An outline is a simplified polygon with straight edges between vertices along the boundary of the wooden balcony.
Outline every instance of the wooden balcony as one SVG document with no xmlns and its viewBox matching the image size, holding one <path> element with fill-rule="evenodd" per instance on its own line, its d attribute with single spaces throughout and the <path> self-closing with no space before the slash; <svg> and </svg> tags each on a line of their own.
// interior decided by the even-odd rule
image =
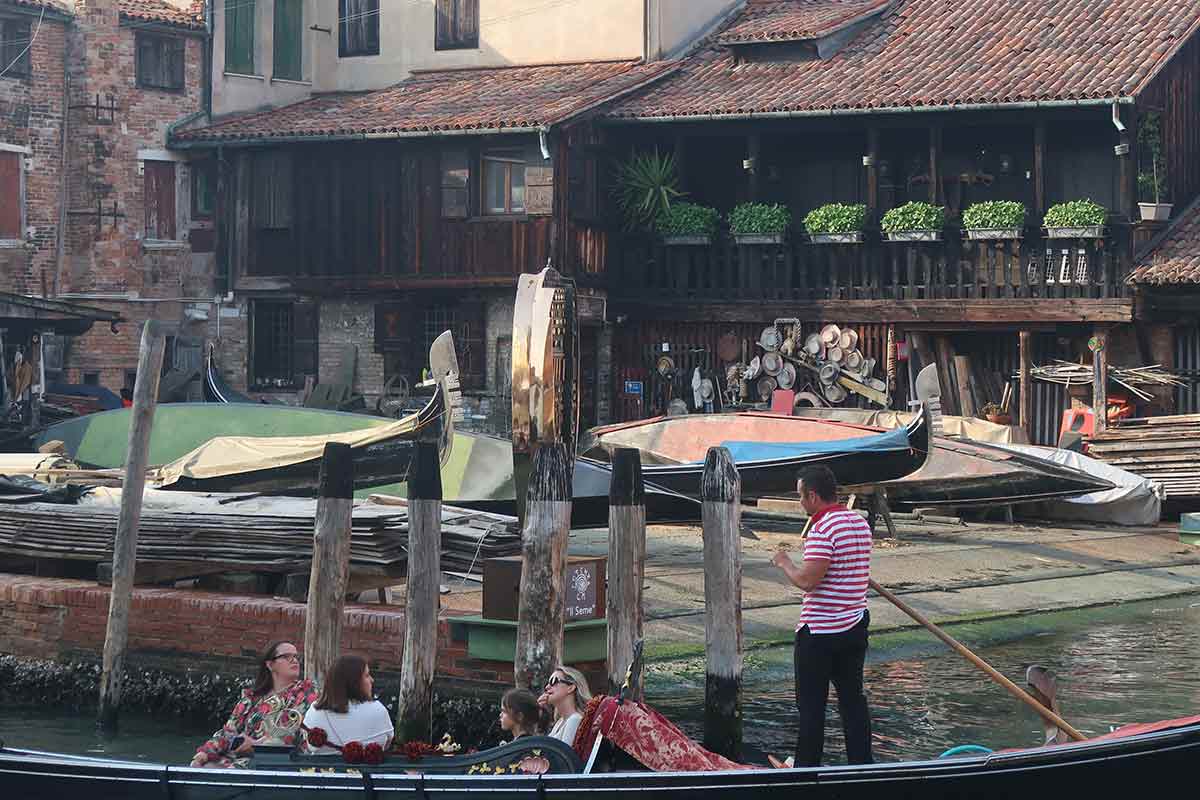
<svg viewBox="0 0 1200 800">
<path fill-rule="evenodd" d="M 812 244 L 805 241 L 773 245 L 740 245 L 724 239 L 709 245 L 672 245 L 614 238 L 608 255 L 609 296 L 623 304 L 690 307 L 697 316 L 696 304 L 744 306 L 748 303 L 807 309 L 834 314 L 864 312 L 860 319 L 875 321 L 929 320 L 943 316 L 948 320 L 1005 321 L 1014 315 L 1048 321 L 1125 321 L 1132 312 L 1131 288 L 1124 282 L 1130 268 L 1126 235 L 1101 240 L 1030 238 L 1009 241 L 869 242 L 861 244 Z"/>
</svg>

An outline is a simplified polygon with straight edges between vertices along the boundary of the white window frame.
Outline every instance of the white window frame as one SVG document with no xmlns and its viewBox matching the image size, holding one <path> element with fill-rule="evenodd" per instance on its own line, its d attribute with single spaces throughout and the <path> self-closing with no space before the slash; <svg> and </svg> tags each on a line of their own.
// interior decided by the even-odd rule
<svg viewBox="0 0 1200 800">
<path fill-rule="evenodd" d="M 28 230 L 27 187 L 27 181 L 26 176 L 29 166 L 28 160 L 32 157 L 32 150 L 29 146 L 17 145 L 0 142 L 0 152 L 9 153 L 15 153 L 22 156 L 19 172 L 18 201 L 20 209 L 20 230 L 27 234 Z M 26 247 L 26 237 L 21 237 L 14 239 L 0 239 L 0 249 L 11 249 Z"/>
</svg>

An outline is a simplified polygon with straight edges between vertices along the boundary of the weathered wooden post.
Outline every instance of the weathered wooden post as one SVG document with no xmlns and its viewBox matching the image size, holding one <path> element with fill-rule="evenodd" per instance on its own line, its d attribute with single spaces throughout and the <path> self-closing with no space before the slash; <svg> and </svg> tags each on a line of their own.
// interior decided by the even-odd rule
<svg viewBox="0 0 1200 800">
<path fill-rule="evenodd" d="M 1032 366 L 1032 330 L 1020 330 L 1019 335 L 1019 424 L 1024 430 L 1029 440 L 1033 442 L 1033 390 L 1031 374 Z"/>
<path fill-rule="evenodd" d="M 432 709 L 433 683 L 437 652 L 437 633 L 439 606 L 442 490 L 438 449 L 434 442 L 417 442 L 413 469 L 408 481 L 408 546 L 406 592 L 405 635 L 397 720 L 397 735 L 400 742 L 417 741 L 432 741 Z"/>
<path fill-rule="evenodd" d="M 635 642 L 643 636 L 643 590 L 646 543 L 646 516 L 643 483 L 639 450 L 630 448 L 618 448 L 613 455 L 609 502 L 608 584 L 606 602 L 606 615 L 608 626 L 607 669 L 609 694 L 615 695 L 622 685 L 633 658 Z M 637 689 L 629 698 L 639 702 L 642 698 L 640 676 L 635 675 L 633 684 Z"/>
<path fill-rule="evenodd" d="M 150 320 L 143 325 L 126 456 L 120 510 L 113 548 L 113 564 L 110 603 L 103 654 L 98 720 L 101 730 L 115 731 L 117 727 L 136 560 L 137 542 L 148 458 L 149 443 L 153 422 L 165 345 L 165 339 L 158 321 Z"/>
<path fill-rule="evenodd" d="M 514 671 L 516 686 L 538 690 L 562 661 L 565 617 L 564 590 L 571 507 L 571 467 L 564 444 L 555 442 L 544 444 L 537 449 L 532 460 L 524 524 L 517 635 Z"/>
<path fill-rule="evenodd" d="M 734 760 L 740 757 L 743 737 L 741 699 L 742 647 L 740 516 L 740 479 L 730 452 L 724 447 L 713 447 L 708 450 L 701 480 L 705 602 L 706 678 L 704 725 L 704 747 Z"/>
<path fill-rule="evenodd" d="M 1107 428 L 1107 406 L 1108 358 L 1107 345 L 1108 327 L 1099 325 L 1094 328 L 1094 335 L 1088 345 L 1093 350 L 1093 409 L 1095 416 L 1095 424 L 1094 429 L 1096 434 L 1104 432 Z"/>
<path fill-rule="evenodd" d="M 320 684 L 339 654 L 344 605 L 349 573 L 354 475 L 351 446 L 343 443 L 330 442 L 325 444 L 320 472 L 311 569 L 307 602 L 304 651 L 306 676 Z"/>
</svg>

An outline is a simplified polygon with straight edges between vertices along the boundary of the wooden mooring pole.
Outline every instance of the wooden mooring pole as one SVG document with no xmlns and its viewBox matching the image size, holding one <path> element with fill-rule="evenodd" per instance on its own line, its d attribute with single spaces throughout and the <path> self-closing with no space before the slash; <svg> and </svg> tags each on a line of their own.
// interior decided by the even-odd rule
<svg viewBox="0 0 1200 800">
<path fill-rule="evenodd" d="M 547 443 L 538 448 L 532 460 L 524 522 L 517 636 L 514 671 L 516 685 L 537 692 L 562 661 L 565 617 L 564 590 L 571 507 L 571 468 L 564 445 L 560 443 Z"/>
<path fill-rule="evenodd" d="M 609 503 L 609 541 L 607 569 L 608 581 L 606 600 L 606 616 L 608 624 L 607 670 L 609 695 L 616 695 L 623 684 L 633 659 L 635 643 L 643 637 L 643 587 L 646 546 L 646 517 L 643 482 L 639 450 L 630 448 L 619 448 L 613 453 Z M 634 675 L 630 685 L 636 689 L 629 699 L 642 701 L 642 682 L 639 675 Z"/>
<path fill-rule="evenodd" d="M 397 720 L 397 734 L 399 742 L 432 741 L 432 709 L 433 683 L 437 651 L 437 633 L 439 606 L 442 489 L 438 448 L 434 442 L 417 442 L 413 470 L 408 481 L 408 509 L 409 527 L 406 586 L 405 634 Z"/>
<path fill-rule="evenodd" d="M 348 581 L 351 537 L 354 472 L 351 447 L 347 444 L 330 442 L 325 445 L 321 464 L 311 569 L 307 602 L 304 649 L 306 676 L 320 685 L 339 654 L 344 605 Z"/>
<path fill-rule="evenodd" d="M 114 732 L 117 728 L 136 561 L 137 541 L 148 460 L 148 453 L 165 346 L 165 339 L 158 321 L 150 320 L 144 324 L 140 345 L 118 525 L 113 545 L 113 571 L 101 677 L 98 722 L 102 731 Z"/>
<path fill-rule="evenodd" d="M 741 700 L 742 648 L 740 508 L 740 479 L 729 449 L 714 446 L 708 450 L 701 480 L 702 518 L 704 564 L 706 675 L 704 723 L 704 747 L 734 760 L 740 759 L 743 737 Z"/>
</svg>

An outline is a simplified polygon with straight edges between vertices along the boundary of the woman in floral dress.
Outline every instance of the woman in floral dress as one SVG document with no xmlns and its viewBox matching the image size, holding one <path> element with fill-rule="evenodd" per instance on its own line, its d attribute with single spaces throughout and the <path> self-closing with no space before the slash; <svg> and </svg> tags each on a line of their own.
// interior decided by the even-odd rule
<svg viewBox="0 0 1200 800">
<path fill-rule="evenodd" d="M 318 691 L 311 680 L 301 678 L 300 655 L 295 645 L 285 641 L 273 642 L 264 652 L 253 688 L 246 689 L 225 725 L 198 749 L 191 763 L 192 767 L 221 768 L 247 768 L 254 746 L 258 744 L 293 745 L 308 707 L 318 698 Z"/>
</svg>

